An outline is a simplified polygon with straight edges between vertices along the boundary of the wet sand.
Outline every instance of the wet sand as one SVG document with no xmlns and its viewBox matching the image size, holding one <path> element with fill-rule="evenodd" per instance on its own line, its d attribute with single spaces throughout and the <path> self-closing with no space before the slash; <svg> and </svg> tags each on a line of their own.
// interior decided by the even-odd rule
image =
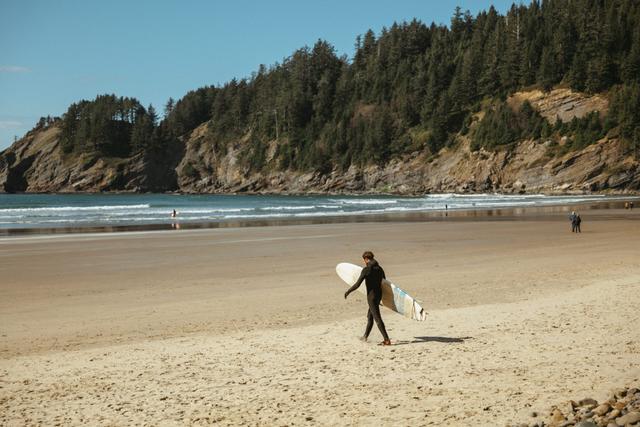
<svg viewBox="0 0 640 427">
<path fill-rule="evenodd" d="M 215 421 L 225 424 L 460 424 L 493 425 L 525 419 L 533 407 L 543 409 L 564 399 L 593 396 L 640 378 L 638 332 L 640 292 L 640 213 L 611 209 L 583 211 L 583 234 L 572 235 L 565 212 L 532 213 L 435 221 L 402 220 L 346 224 L 342 223 L 172 231 L 33 236 L 0 239 L 0 425 L 48 424 L 205 424 Z M 341 261 L 358 262 L 363 249 L 372 249 L 392 280 L 423 301 L 430 315 L 425 323 L 412 322 L 384 309 L 382 313 L 396 345 L 386 349 L 375 345 L 379 333 L 374 329 L 370 345 L 357 341 L 365 323 L 366 303 L 359 294 L 344 302 L 342 295 L 346 287 L 335 275 L 334 266 Z"/>
</svg>

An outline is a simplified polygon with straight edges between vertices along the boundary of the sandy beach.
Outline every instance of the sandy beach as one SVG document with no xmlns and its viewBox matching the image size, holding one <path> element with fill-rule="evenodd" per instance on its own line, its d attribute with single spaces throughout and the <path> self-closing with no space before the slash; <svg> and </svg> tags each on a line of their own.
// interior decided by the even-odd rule
<svg viewBox="0 0 640 427">
<path fill-rule="evenodd" d="M 515 217 L 280 226 L 144 232 L 12 237 L 0 239 L 0 425 L 286 425 L 501 425 L 533 421 L 530 414 L 569 399 L 603 398 L 611 388 L 640 384 L 640 212 L 612 209 L 583 211 L 582 234 L 572 234 L 565 213 L 519 215 Z M 414 322 L 384 309 L 382 313 L 394 346 L 378 347 L 379 334 L 375 327 L 369 344 L 358 340 L 365 326 L 366 302 L 361 294 L 342 299 L 346 286 L 334 273 L 337 262 L 358 262 L 363 249 L 373 250 L 390 279 L 421 300 L 429 313 L 426 323 Z"/>
</svg>

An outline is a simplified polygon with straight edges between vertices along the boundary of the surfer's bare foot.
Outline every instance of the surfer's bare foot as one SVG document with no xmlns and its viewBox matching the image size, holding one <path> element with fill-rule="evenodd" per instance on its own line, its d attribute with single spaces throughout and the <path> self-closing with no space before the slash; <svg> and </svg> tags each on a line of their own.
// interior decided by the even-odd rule
<svg viewBox="0 0 640 427">
<path fill-rule="evenodd" d="M 367 342 L 368 338 L 369 337 L 363 336 L 362 336 L 358 339 L 363 342 Z"/>
<path fill-rule="evenodd" d="M 378 344 L 382 346 L 387 346 L 391 345 L 391 344 L 390 340 L 384 340 Z"/>
</svg>

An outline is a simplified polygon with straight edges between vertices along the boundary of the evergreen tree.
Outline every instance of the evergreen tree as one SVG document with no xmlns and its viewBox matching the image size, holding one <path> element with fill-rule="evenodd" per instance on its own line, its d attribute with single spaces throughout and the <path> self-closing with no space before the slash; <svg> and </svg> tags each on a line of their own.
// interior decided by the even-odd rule
<svg viewBox="0 0 640 427">
<path fill-rule="evenodd" d="M 164 114 L 165 119 L 167 117 L 172 113 L 175 106 L 175 100 L 171 97 L 170 97 L 165 105 Z"/>
</svg>

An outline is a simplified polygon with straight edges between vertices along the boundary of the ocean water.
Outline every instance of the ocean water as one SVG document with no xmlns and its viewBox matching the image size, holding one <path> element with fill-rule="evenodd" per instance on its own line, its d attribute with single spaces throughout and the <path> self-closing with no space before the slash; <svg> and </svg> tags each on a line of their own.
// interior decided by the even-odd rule
<svg viewBox="0 0 640 427">
<path fill-rule="evenodd" d="M 418 212 L 429 212 L 449 210 L 492 209 L 515 207 L 548 206 L 619 200 L 624 199 L 607 196 L 547 196 L 543 195 L 451 194 L 426 195 L 421 197 L 373 196 L 318 196 L 228 195 L 121 194 L 19 194 L 0 194 L 0 230 L 46 228 L 115 227 L 121 226 L 191 224 L 231 221 L 272 220 L 276 219 L 332 217 Z M 170 217 L 174 208 L 178 214 L 175 218 Z"/>
</svg>

